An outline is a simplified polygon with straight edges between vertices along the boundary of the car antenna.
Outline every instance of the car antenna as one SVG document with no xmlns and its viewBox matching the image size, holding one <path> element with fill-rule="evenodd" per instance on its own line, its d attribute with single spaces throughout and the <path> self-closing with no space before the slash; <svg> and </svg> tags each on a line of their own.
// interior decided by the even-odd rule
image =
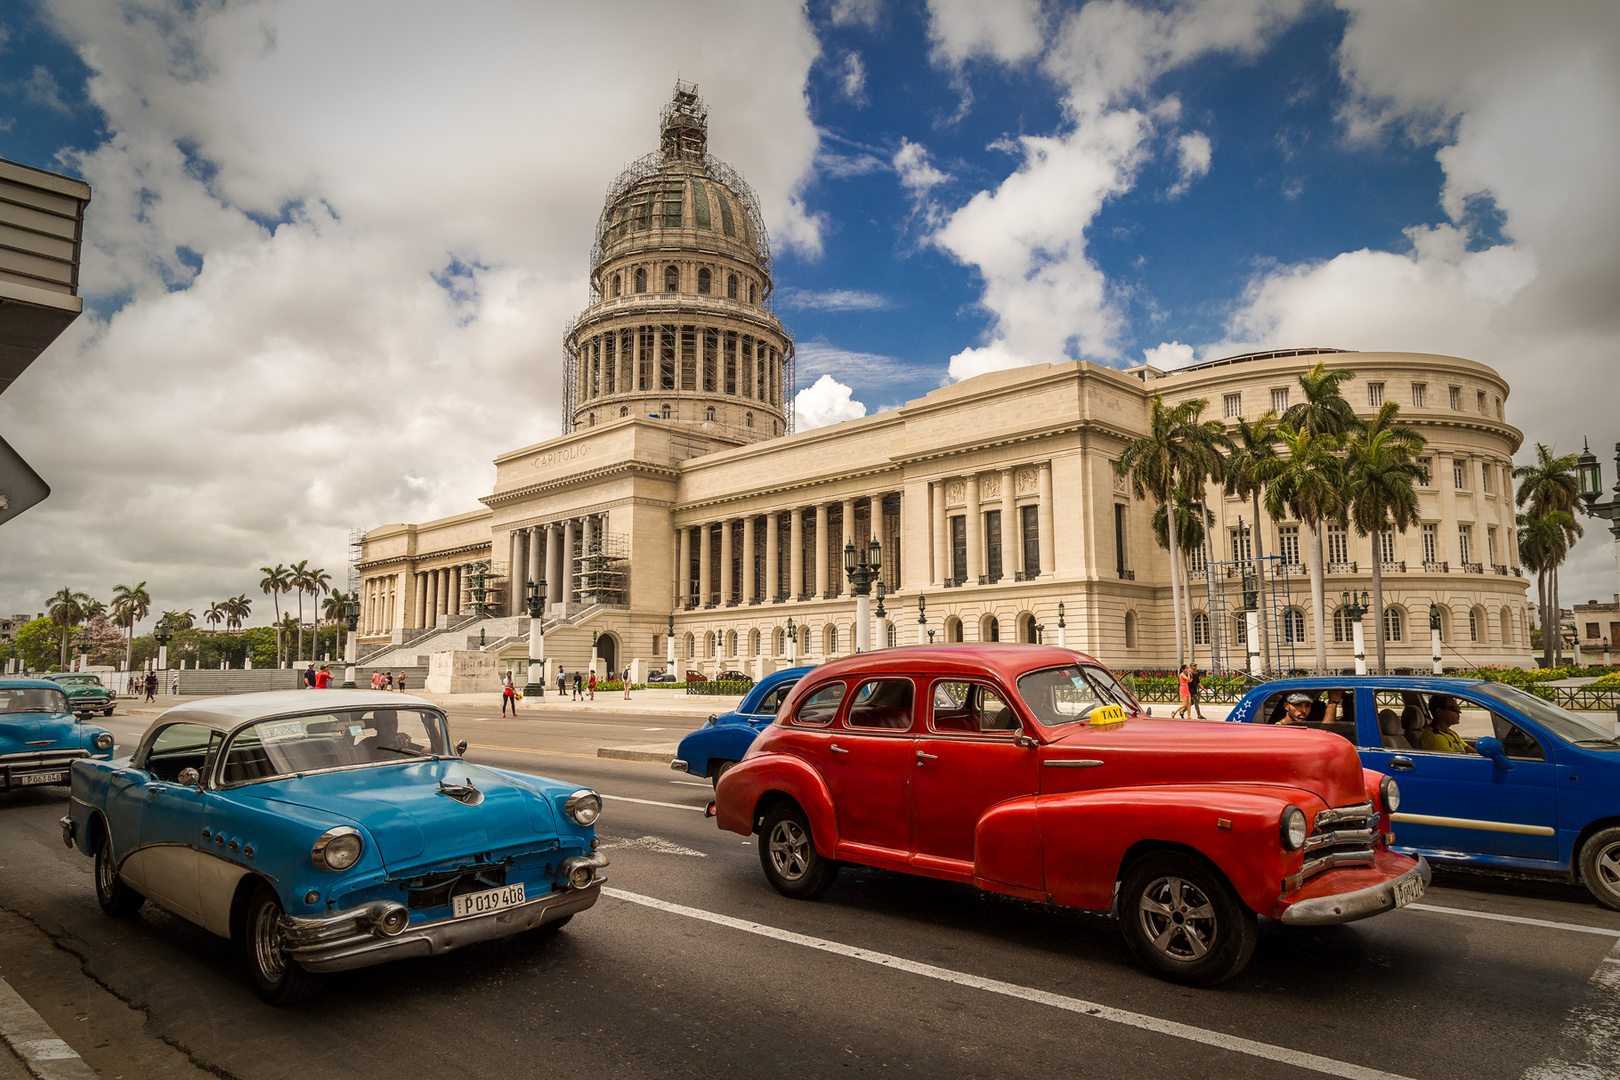
<svg viewBox="0 0 1620 1080">
<path fill-rule="evenodd" d="M 1474 663 L 1459 653 L 1447 643 L 1442 641 L 1442 646 L 1450 651 L 1469 668 L 1473 670 L 1483 681 L 1490 682 L 1495 681 Z"/>
</svg>

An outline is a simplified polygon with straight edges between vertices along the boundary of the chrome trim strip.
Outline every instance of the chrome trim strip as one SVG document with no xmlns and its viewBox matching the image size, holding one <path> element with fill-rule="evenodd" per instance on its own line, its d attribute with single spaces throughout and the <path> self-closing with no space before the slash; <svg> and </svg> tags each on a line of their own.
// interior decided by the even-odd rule
<svg viewBox="0 0 1620 1080">
<path fill-rule="evenodd" d="M 1550 837 L 1556 835 L 1555 828 L 1504 822 L 1401 813 L 1397 812 L 1390 816 L 1393 822 L 1469 829 L 1479 831 Z"/>
<path fill-rule="evenodd" d="M 1096 759 L 1060 759 L 1043 761 L 1043 765 L 1047 767 L 1066 768 L 1091 768 L 1103 766 L 1106 762 Z"/>
<path fill-rule="evenodd" d="M 1318 812 L 1315 818 L 1315 825 L 1319 828 L 1326 825 L 1349 821 L 1361 822 L 1374 818 L 1379 811 L 1371 799 L 1362 803 L 1344 807 L 1328 808 Z"/>
<path fill-rule="evenodd" d="M 1319 848 L 1339 845 L 1362 844 L 1370 847 L 1376 840 L 1376 830 L 1366 829 L 1364 830 L 1341 830 L 1318 833 L 1307 838 L 1303 846 L 1303 850 L 1312 851 Z"/>
<path fill-rule="evenodd" d="M 1293 904 L 1283 911 L 1280 919 L 1284 924 L 1298 926 L 1332 925 L 1359 920 L 1395 908 L 1395 893 L 1397 886 L 1420 878 L 1424 885 L 1413 898 L 1421 895 L 1431 881 L 1432 873 L 1426 861 L 1419 855 L 1415 867 L 1398 877 L 1374 886 L 1348 892 L 1306 899 Z"/>
</svg>

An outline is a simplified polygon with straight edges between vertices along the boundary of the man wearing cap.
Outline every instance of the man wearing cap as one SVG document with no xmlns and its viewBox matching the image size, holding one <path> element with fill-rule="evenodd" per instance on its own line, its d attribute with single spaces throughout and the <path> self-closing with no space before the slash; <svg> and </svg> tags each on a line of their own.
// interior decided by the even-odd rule
<svg viewBox="0 0 1620 1080">
<path fill-rule="evenodd" d="M 1310 695 L 1302 692 L 1295 692 L 1288 695 L 1285 701 L 1284 716 L 1278 721 L 1278 725 L 1305 725 L 1309 720 L 1314 701 Z"/>
</svg>

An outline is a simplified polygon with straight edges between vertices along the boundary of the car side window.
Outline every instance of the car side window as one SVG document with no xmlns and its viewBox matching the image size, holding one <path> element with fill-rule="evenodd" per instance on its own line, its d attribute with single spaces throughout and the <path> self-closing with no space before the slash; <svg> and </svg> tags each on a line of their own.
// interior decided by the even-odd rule
<svg viewBox="0 0 1620 1080">
<path fill-rule="evenodd" d="M 1542 762 L 1546 761 L 1545 751 L 1536 738 L 1510 720 L 1500 714 L 1492 713 L 1491 718 L 1494 735 L 1502 745 L 1505 755 L 1510 759 L 1523 761 Z"/>
<path fill-rule="evenodd" d="M 144 761 L 144 768 L 157 779 L 177 784 L 180 772 L 188 767 L 203 772 L 211 750 L 218 740 L 215 732 L 201 725 L 182 723 L 175 723 L 160 729 L 149 744 Z"/>
<path fill-rule="evenodd" d="M 783 700 L 791 690 L 794 684 L 790 683 L 774 688 L 763 697 L 754 711 L 754 715 L 775 715 L 778 711 Z"/>
<path fill-rule="evenodd" d="M 1004 734 L 1019 730 L 1020 725 L 1010 706 L 998 692 L 986 685 L 961 681 L 942 681 L 934 684 L 931 729 L 937 732 L 951 734 Z"/>
<path fill-rule="evenodd" d="M 912 717 L 913 685 L 909 679 L 889 679 L 870 680 L 861 684 L 855 693 L 845 724 L 852 728 L 905 731 L 910 729 Z"/>
<path fill-rule="evenodd" d="M 1274 725 L 1327 731 L 1354 742 L 1357 736 L 1354 712 L 1355 692 L 1354 688 L 1306 688 L 1296 687 L 1270 695 L 1254 721 Z M 1310 699 L 1291 703 L 1289 698 Z"/>
<path fill-rule="evenodd" d="M 833 682 L 818 688 L 801 703 L 794 718 L 794 723 L 804 726 L 823 727 L 830 725 L 836 715 L 847 686 L 842 682 Z"/>
</svg>

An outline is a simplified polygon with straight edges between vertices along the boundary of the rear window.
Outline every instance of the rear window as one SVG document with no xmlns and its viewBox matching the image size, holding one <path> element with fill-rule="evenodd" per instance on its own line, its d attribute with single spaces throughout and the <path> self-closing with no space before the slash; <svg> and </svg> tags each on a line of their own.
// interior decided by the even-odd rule
<svg viewBox="0 0 1620 1080">
<path fill-rule="evenodd" d="M 794 718 L 794 722 L 801 725 L 823 727 L 829 725 L 835 717 L 846 689 L 846 684 L 842 682 L 832 682 L 816 688 L 800 705 Z"/>
</svg>

